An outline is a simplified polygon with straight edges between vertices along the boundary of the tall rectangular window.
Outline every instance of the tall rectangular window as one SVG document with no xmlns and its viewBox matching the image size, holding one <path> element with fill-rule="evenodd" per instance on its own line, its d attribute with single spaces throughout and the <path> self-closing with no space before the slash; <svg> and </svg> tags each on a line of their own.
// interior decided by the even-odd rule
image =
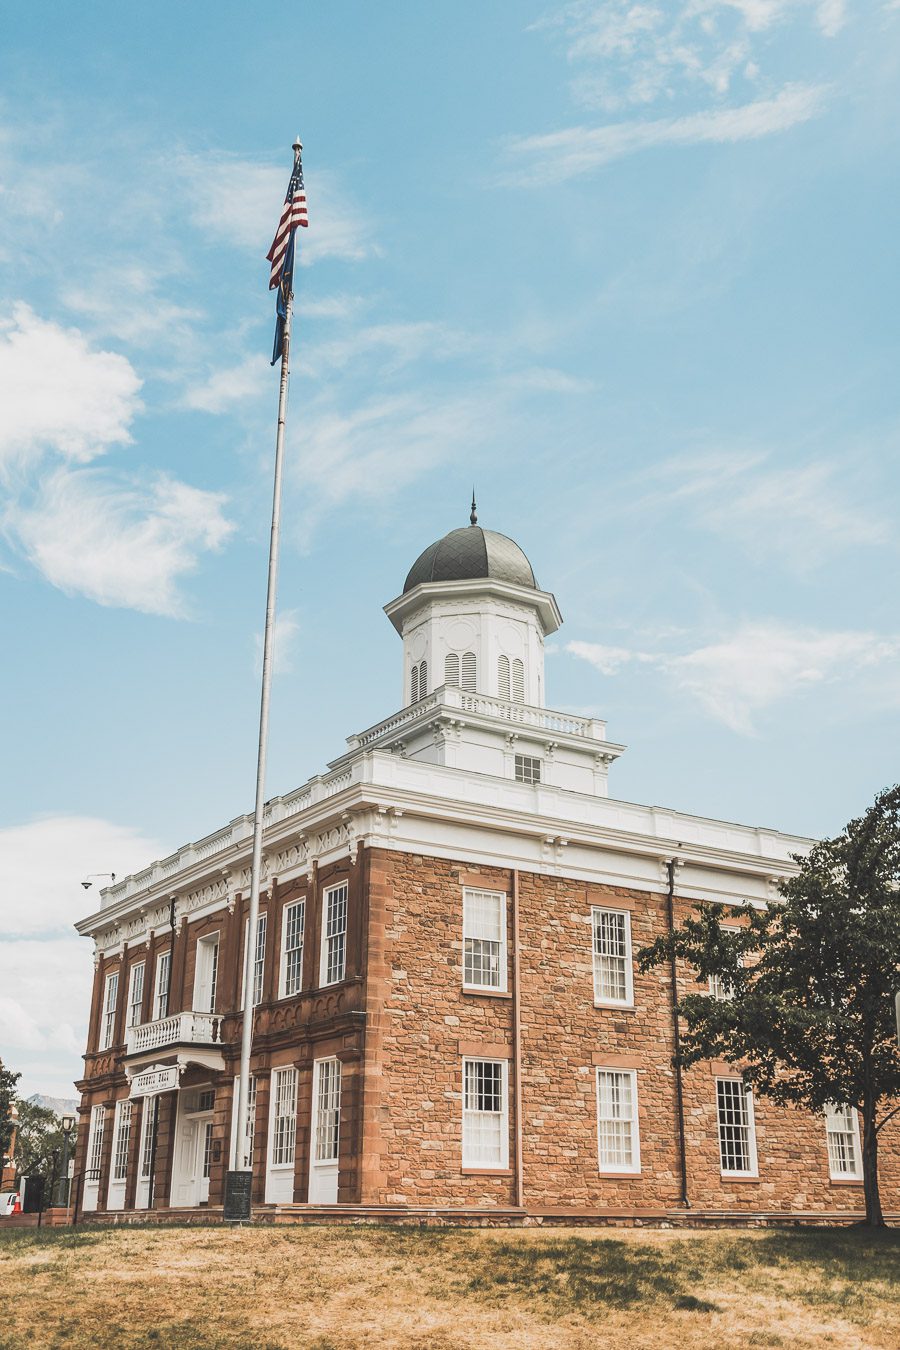
<svg viewBox="0 0 900 1350">
<path fill-rule="evenodd" d="M 339 1156 L 339 1138 L 341 1083 L 341 1064 L 337 1058 L 317 1061 L 317 1090 L 314 1157 L 316 1162 L 338 1161 Z"/>
<path fill-rule="evenodd" d="M 716 1079 L 719 1146 L 721 1170 L 723 1174 L 731 1174 L 753 1176 L 758 1175 L 752 1093 L 740 1079 Z"/>
<path fill-rule="evenodd" d="M 116 1127 L 114 1147 L 112 1177 L 114 1181 L 121 1181 L 125 1179 L 127 1174 L 128 1156 L 132 1116 L 132 1101 L 125 1099 L 116 1104 Z"/>
<path fill-rule="evenodd" d="M 633 987 L 630 918 L 629 911 L 594 908 L 592 912 L 594 996 L 595 1003 L 629 1006 L 633 1005 Z"/>
<path fill-rule="evenodd" d="M 828 1104 L 825 1109 L 826 1133 L 830 1175 L 832 1179 L 853 1179 L 861 1176 L 861 1155 L 857 1116 L 853 1108 L 845 1105 Z"/>
<path fill-rule="evenodd" d="M 297 1095 L 297 1072 L 295 1068 L 276 1069 L 273 1074 L 272 1101 L 272 1127 L 271 1166 L 285 1166 L 293 1164 L 295 1152 Z"/>
<path fill-rule="evenodd" d="M 216 1000 L 219 948 L 219 937 L 217 933 L 199 939 L 196 945 L 193 1006 L 196 1012 L 215 1013 Z"/>
<path fill-rule="evenodd" d="M 112 1044 L 115 1031 L 115 1023 L 118 997 L 119 975 L 117 971 L 106 976 L 102 1023 L 100 1049 L 108 1048 Z"/>
<path fill-rule="evenodd" d="M 506 913 L 506 897 L 504 893 L 465 888 L 463 894 L 464 987 L 505 990 L 507 969 L 505 923 Z"/>
<path fill-rule="evenodd" d="M 203 1154 L 202 1175 L 205 1180 L 211 1176 L 213 1128 L 212 1122 L 206 1122 L 204 1126 L 204 1141 Z"/>
<path fill-rule="evenodd" d="M 95 1105 L 91 1112 L 87 1157 L 86 1181 L 97 1182 L 100 1180 L 105 1126 L 106 1109 L 105 1105 Z"/>
<path fill-rule="evenodd" d="M 156 965 L 156 978 L 154 1000 L 154 1020 L 165 1018 L 168 1014 L 170 977 L 171 963 L 171 951 L 165 951 L 158 955 Z"/>
<path fill-rule="evenodd" d="M 464 1167 L 502 1169 L 508 1166 L 507 1062 L 502 1060 L 470 1059 L 463 1059 L 463 1136 L 462 1161 Z"/>
<path fill-rule="evenodd" d="M 157 1097 L 146 1097 L 143 1102 L 141 1132 L 141 1154 L 140 1175 L 142 1180 L 147 1180 L 150 1176 L 153 1148 L 153 1139 L 156 1109 L 158 1101 Z"/>
<path fill-rule="evenodd" d="M 606 1172 L 636 1173 L 640 1171 L 639 1139 L 637 1109 L 637 1076 L 634 1070 L 599 1069 L 597 1072 L 598 1130 L 599 1170 Z"/>
<path fill-rule="evenodd" d="M 301 900 L 287 906 L 284 911 L 283 922 L 280 991 L 280 997 L 290 997 L 300 992 L 302 985 L 302 972 L 305 919 L 305 901 Z"/>
<path fill-rule="evenodd" d="M 733 989 L 730 983 L 718 975 L 710 975 L 708 982 L 708 990 L 711 997 L 718 1001 L 727 1001 L 733 999 Z M 741 931 L 738 925 L 722 925 L 722 933 L 733 933 Z"/>
<path fill-rule="evenodd" d="M 265 954 L 267 931 L 267 915 L 259 912 L 257 921 L 256 936 L 252 967 L 252 989 L 253 993 L 252 1006 L 257 1006 L 262 1000 L 263 986 L 265 967 Z M 246 971 L 244 967 L 242 975 L 242 988 L 241 1007 L 244 1003 Z M 245 953 L 246 945 L 249 941 L 249 918 L 245 924 Z"/>
<path fill-rule="evenodd" d="M 249 1077 L 247 1111 L 243 1127 L 238 1170 L 245 1170 L 253 1167 L 256 1114 L 257 1082 L 254 1075 Z M 232 1113 L 232 1138 L 237 1126 L 237 1119 L 240 1079 L 238 1075 L 234 1079 Z"/>
<path fill-rule="evenodd" d="M 142 1015 L 145 963 L 141 962 L 132 966 L 129 981 L 128 1026 L 132 1027 L 141 1023 Z"/>
<path fill-rule="evenodd" d="M 346 964 L 346 941 L 348 898 L 348 884 L 345 882 L 324 890 L 324 915 L 320 981 L 321 985 L 328 985 L 344 980 Z"/>
</svg>

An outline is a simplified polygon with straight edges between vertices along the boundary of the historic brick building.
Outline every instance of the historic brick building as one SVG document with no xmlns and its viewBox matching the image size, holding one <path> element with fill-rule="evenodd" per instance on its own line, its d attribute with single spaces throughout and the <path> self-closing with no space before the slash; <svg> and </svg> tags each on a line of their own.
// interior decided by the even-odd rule
<svg viewBox="0 0 900 1350">
<path fill-rule="evenodd" d="M 268 805 L 264 883 L 250 994 L 255 1010 L 250 1113 L 240 1128 L 254 1171 L 254 1202 L 279 1214 L 359 1211 L 505 1218 L 563 1215 L 589 1220 L 679 1215 L 760 1215 L 847 1216 L 862 1211 L 858 1124 L 852 1112 L 816 1117 L 753 1100 L 732 1065 L 708 1063 L 678 1077 L 672 1067 L 674 1008 L 668 972 L 639 973 L 633 953 L 706 900 L 765 904 L 808 840 L 608 798 L 607 770 L 624 748 L 608 740 L 604 722 L 551 711 L 544 703 L 543 643 L 562 621 L 554 597 L 538 588 L 528 560 L 515 543 L 472 522 L 426 549 L 386 612 L 403 640 L 403 708 L 355 737 L 326 773 Z M 77 926 L 97 947 L 76 1167 L 87 1211 L 220 1207 L 235 1118 L 252 820 L 247 816 L 104 890 L 100 909 Z M 897 1136 L 881 1143 L 886 1208 L 897 1208 Z M 678 988 L 692 986 L 693 974 L 682 968 Z"/>
</svg>

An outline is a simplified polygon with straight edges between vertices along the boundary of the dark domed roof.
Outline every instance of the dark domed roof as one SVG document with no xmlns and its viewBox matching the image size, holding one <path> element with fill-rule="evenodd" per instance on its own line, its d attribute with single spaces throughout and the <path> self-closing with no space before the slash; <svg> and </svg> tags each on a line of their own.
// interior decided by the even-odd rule
<svg viewBox="0 0 900 1350">
<path fill-rule="evenodd" d="M 420 583 L 490 578 L 515 585 L 538 589 L 532 568 L 525 554 L 511 538 L 474 524 L 456 529 L 431 545 L 419 556 L 408 574 L 404 587 L 404 595 Z"/>
</svg>

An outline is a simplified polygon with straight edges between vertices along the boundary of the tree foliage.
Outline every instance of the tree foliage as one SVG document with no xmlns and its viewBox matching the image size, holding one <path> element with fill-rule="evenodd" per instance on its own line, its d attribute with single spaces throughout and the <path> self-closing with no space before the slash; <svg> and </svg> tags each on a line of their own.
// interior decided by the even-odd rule
<svg viewBox="0 0 900 1350">
<path fill-rule="evenodd" d="M 837 837 L 817 843 L 807 857 L 796 855 L 799 874 L 781 883 L 779 900 L 760 910 L 748 904 L 730 911 L 740 926 L 735 931 L 723 926 L 724 905 L 707 905 L 672 935 L 665 935 L 638 955 L 643 970 L 669 960 L 672 952 L 693 965 L 699 984 L 716 975 L 729 994 L 721 1000 L 699 992 L 683 996 L 678 1007 L 686 1022 L 680 1060 L 687 1066 L 708 1058 L 722 1058 L 739 1066 L 746 1082 L 772 1100 L 821 1112 L 828 1102 L 856 1107 L 863 1121 L 863 1171 L 868 1221 L 883 1223 L 878 1193 L 877 1150 L 879 1131 L 900 1108 L 900 1067 L 893 997 L 900 984 L 900 785 L 882 792 L 864 815 L 851 821 Z"/>
<path fill-rule="evenodd" d="M 48 1186 L 58 1178 L 63 1143 L 61 1120 L 52 1110 L 21 1100 L 18 1104 L 19 1122 L 16 1155 L 17 1170 L 21 1176 L 43 1176 Z"/>
<path fill-rule="evenodd" d="M 10 1111 L 16 1100 L 15 1087 L 21 1075 L 9 1070 L 0 1062 L 0 1155 L 5 1160 L 9 1155 L 11 1140 L 15 1122 L 11 1118 Z"/>
</svg>

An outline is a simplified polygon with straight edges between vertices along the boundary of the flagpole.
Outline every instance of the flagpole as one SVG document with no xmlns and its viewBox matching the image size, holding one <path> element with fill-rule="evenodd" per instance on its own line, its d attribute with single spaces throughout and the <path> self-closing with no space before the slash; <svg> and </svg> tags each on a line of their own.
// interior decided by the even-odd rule
<svg viewBox="0 0 900 1350">
<path fill-rule="evenodd" d="M 250 1063 L 254 1015 L 253 998 L 253 974 L 258 924 L 265 798 L 265 786 L 278 567 L 279 559 L 284 437 L 287 401 L 293 304 L 292 285 L 286 294 L 279 392 L 265 625 L 264 634 L 249 913 L 243 968 L 243 1009 L 237 1118 L 234 1125 L 231 1153 L 231 1168 L 226 1177 L 224 1218 L 236 1221 L 249 1220 L 251 1212 L 252 1158 L 249 1167 L 243 1162 L 249 1099 Z M 303 148 L 298 137 L 293 146 L 295 169 Z"/>
</svg>

